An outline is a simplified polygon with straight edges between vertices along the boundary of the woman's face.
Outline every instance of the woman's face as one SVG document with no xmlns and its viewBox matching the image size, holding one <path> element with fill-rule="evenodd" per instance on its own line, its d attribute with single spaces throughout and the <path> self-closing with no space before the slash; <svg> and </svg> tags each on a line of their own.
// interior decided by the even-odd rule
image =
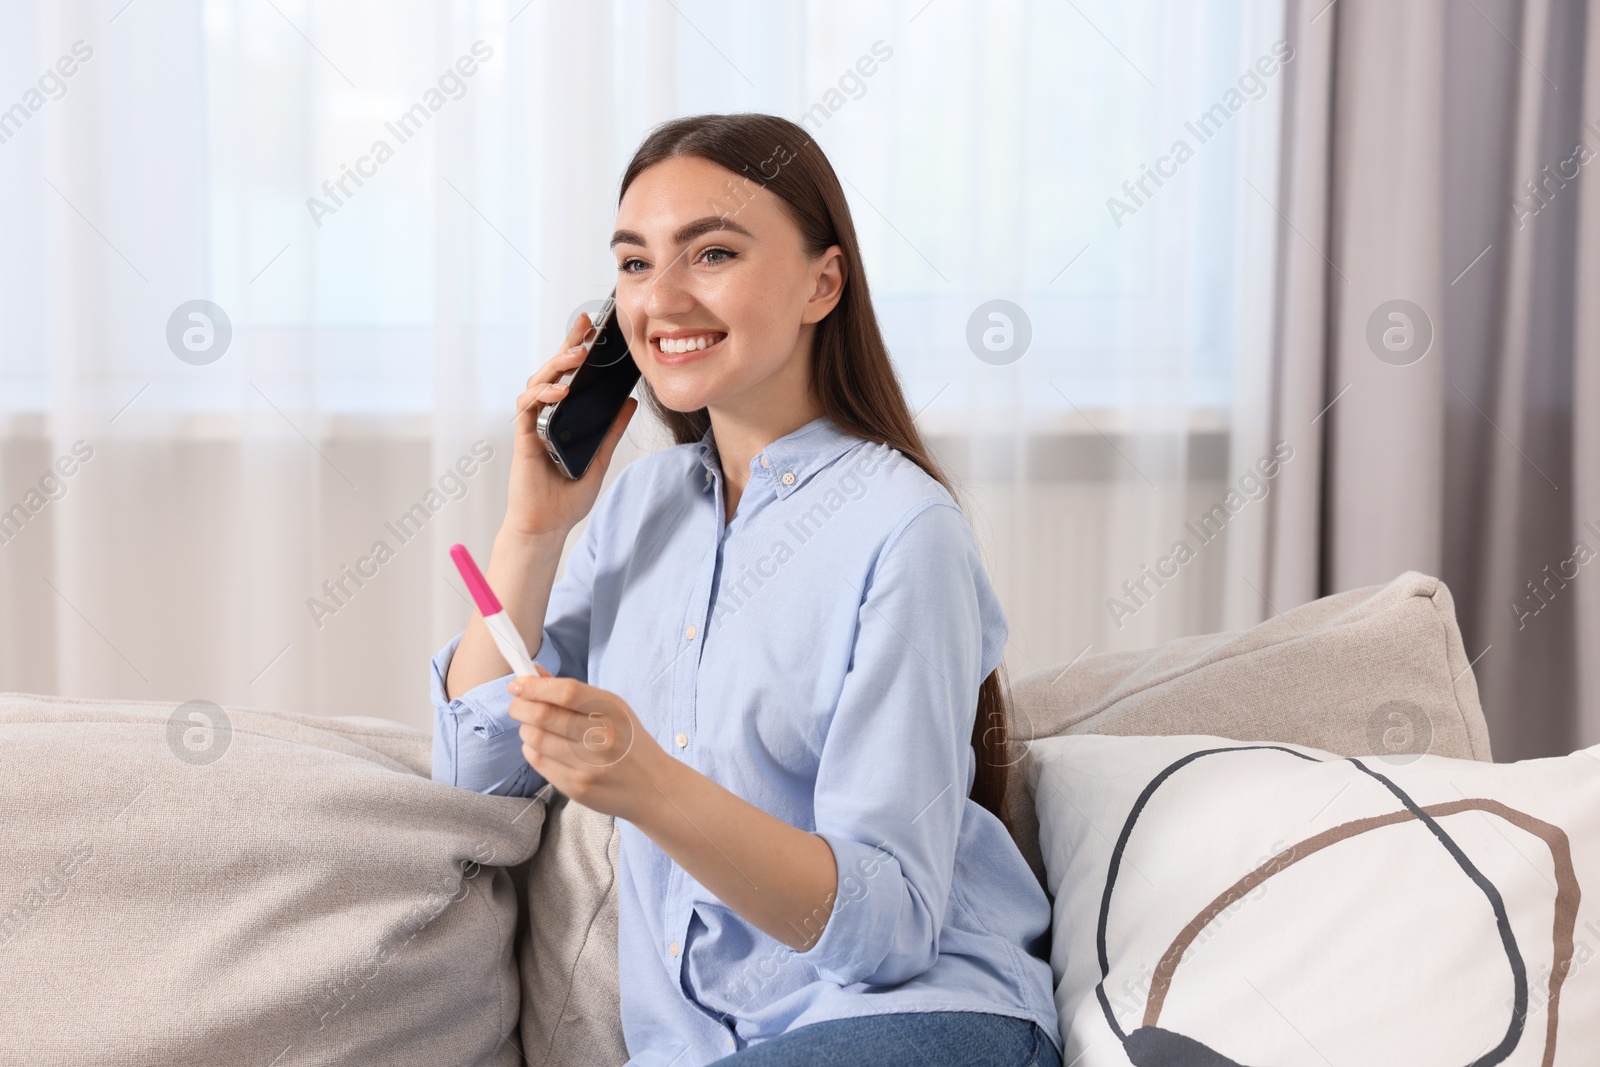
<svg viewBox="0 0 1600 1067">
<path fill-rule="evenodd" d="M 635 360 L 663 406 L 680 412 L 707 407 L 740 412 L 807 402 L 810 346 L 815 323 L 833 309 L 843 291 L 843 256 L 837 245 L 812 260 L 806 253 L 800 231 L 772 192 L 703 158 L 674 157 L 647 168 L 635 178 L 620 203 L 612 244 L 618 269 L 616 299 Z"/>
</svg>

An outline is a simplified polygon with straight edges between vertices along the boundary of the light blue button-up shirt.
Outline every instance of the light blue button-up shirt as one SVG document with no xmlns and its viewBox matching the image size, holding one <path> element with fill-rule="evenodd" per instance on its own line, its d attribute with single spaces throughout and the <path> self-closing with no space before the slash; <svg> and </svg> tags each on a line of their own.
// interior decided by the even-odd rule
<svg viewBox="0 0 1600 1067">
<path fill-rule="evenodd" d="M 807 1023 L 888 1012 L 979 1010 L 1033 1020 L 1060 1046 L 1048 947 L 1049 901 L 1000 821 L 968 796 L 977 763 L 971 740 L 980 683 L 1000 662 L 1009 628 L 964 515 L 944 488 L 897 450 L 849 435 L 824 415 L 772 443 L 751 461 L 751 477 L 731 522 L 725 522 L 723 473 L 713 437 L 653 453 L 624 468 L 600 497 L 551 594 L 537 660 L 548 670 L 618 693 L 664 749 L 764 811 L 827 840 L 837 862 L 838 884 L 830 910 L 815 917 L 820 939 L 799 953 L 748 923 L 693 878 L 632 824 L 620 819 L 619 941 L 622 1023 L 632 1067 L 695 1067 Z M 524 760 L 504 676 L 447 701 L 443 684 L 459 633 L 433 659 L 434 779 L 499 795 L 530 796 L 547 783 Z"/>
</svg>

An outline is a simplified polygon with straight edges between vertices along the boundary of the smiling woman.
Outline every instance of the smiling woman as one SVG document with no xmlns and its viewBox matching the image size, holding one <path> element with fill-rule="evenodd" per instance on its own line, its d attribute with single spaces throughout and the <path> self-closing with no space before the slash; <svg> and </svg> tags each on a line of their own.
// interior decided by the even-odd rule
<svg viewBox="0 0 1600 1067">
<path fill-rule="evenodd" d="M 541 406 L 563 395 L 551 383 L 584 359 L 585 316 L 519 399 L 507 516 L 487 576 L 546 676 L 510 678 L 480 614 L 433 659 L 434 778 L 487 793 L 529 796 L 549 784 L 573 801 L 621 821 L 619 953 L 623 1026 L 632 1065 L 768 1064 L 806 1063 L 843 1048 L 874 1063 L 1059 1065 L 1059 1038 L 1049 963 L 1032 951 L 1048 927 L 1048 903 L 1003 823 L 1007 717 L 1000 663 L 1009 628 L 961 506 L 919 435 L 879 331 L 848 206 L 831 164 L 799 126 L 765 114 L 679 118 L 650 133 L 623 175 L 613 238 L 619 311 L 647 403 L 677 442 L 624 468 L 602 496 L 598 487 L 636 404 L 626 403 L 583 478 L 559 475 L 531 434 Z M 552 582 L 569 530 L 589 516 L 561 582 Z"/>
</svg>

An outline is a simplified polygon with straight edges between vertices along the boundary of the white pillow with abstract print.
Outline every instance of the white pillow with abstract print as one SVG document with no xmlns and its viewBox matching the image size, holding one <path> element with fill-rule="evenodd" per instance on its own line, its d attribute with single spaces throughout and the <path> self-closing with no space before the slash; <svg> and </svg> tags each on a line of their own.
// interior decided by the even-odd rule
<svg viewBox="0 0 1600 1067">
<path fill-rule="evenodd" d="M 1075 735 L 1033 741 L 1028 758 L 1054 915 L 1051 957 L 1068 1064 L 1076 1067 L 1405 1065 L 1593 1065 L 1600 1055 L 1600 746 L 1565 757 L 1501 764 L 1415 755 L 1343 758 L 1313 749 L 1197 736 L 1141 737 Z"/>
</svg>

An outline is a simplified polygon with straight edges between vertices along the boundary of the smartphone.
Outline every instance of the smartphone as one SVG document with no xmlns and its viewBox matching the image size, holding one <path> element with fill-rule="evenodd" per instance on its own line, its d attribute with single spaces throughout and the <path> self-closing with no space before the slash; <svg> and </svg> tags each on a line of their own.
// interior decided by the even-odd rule
<svg viewBox="0 0 1600 1067">
<path fill-rule="evenodd" d="M 555 465 L 570 479 L 581 479 L 594 458 L 603 439 L 641 375 L 628 347 L 627 336 L 617 313 L 614 290 L 593 319 L 594 324 L 583 342 L 588 354 L 578 366 L 558 379 L 570 389 L 558 402 L 542 407 L 535 428 Z"/>
</svg>

